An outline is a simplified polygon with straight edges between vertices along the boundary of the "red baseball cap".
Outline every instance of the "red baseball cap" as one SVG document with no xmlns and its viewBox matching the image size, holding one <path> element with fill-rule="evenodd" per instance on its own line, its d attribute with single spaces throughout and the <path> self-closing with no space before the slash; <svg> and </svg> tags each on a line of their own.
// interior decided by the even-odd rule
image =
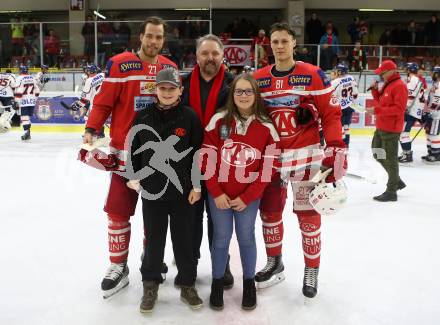
<svg viewBox="0 0 440 325">
<path fill-rule="evenodd" d="M 397 65 L 392 61 L 390 60 L 386 60 L 382 62 L 380 66 L 376 69 L 374 71 L 375 74 L 379 75 L 387 71 L 393 70 L 397 70 Z"/>
</svg>

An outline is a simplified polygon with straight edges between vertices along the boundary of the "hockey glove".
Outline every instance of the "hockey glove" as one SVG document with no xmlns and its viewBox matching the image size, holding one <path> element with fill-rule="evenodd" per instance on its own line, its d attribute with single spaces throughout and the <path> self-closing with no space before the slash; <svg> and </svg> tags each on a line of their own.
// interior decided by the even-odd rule
<svg viewBox="0 0 440 325">
<path fill-rule="evenodd" d="M 17 101 L 13 100 L 11 100 L 11 108 L 15 110 L 18 110 L 19 108 L 19 103 Z"/>
<path fill-rule="evenodd" d="M 89 151 L 83 148 L 81 148 L 78 154 L 78 160 L 90 166 L 100 170 L 111 171 L 115 171 L 120 170 L 120 161 L 115 154 L 109 153 L 111 154 L 107 154 L 99 149 L 94 149 Z"/>
<path fill-rule="evenodd" d="M 302 127 L 306 127 L 318 120 L 319 114 L 317 109 L 313 103 L 309 102 L 302 102 L 297 106 L 295 110 L 296 112 L 296 121 L 297 125 Z"/>
<path fill-rule="evenodd" d="M 75 103 L 74 101 L 70 107 L 71 110 L 74 111 L 79 111 L 82 106 L 80 102 L 79 101 L 75 101 Z"/>
<path fill-rule="evenodd" d="M 342 178 L 346 174 L 347 168 L 347 161 L 346 148 L 344 143 L 334 142 L 330 142 L 325 149 L 324 154 L 325 156 L 322 162 L 322 167 L 325 169 L 332 168 L 331 173 L 326 177 L 325 182 L 330 183 L 334 182 Z"/>
</svg>

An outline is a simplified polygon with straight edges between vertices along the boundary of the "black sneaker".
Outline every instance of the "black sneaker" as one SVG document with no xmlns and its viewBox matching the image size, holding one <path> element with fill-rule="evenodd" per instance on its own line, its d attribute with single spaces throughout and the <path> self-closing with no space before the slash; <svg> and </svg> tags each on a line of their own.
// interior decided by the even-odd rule
<svg viewBox="0 0 440 325">
<path fill-rule="evenodd" d="M 386 202 L 397 201 L 397 195 L 396 193 L 388 192 L 384 192 L 384 193 L 378 196 L 373 197 L 374 200 L 381 202 Z"/>
</svg>

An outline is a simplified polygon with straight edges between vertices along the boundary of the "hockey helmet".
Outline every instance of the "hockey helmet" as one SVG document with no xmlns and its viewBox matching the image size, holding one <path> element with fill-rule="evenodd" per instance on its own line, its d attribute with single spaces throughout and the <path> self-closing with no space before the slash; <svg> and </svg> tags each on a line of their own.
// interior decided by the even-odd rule
<svg viewBox="0 0 440 325">
<path fill-rule="evenodd" d="M 28 74 L 28 67 L 24 65 L 21 65 L 19 68 L 19 73 L 22 74 Z"/>
<path fill-rule="evenodd" d="M 333 183 L 325 183 L 323 179 L 316 185 L 309 195 L 309 202 L 317 212 L 324 215 L 328 215 L 333 214 L 340 210 L 346 202 L 347 198 L 347 189 L 345 184 L 342 180 L 338 180 Z"/>
<path fill-rule="evenodd" d="M 348 73 L 348 68 L 345 64 L 341 63 L 340 63 L 336 65 L 335 70 L 341 72 L 341 74 L 345 74 Z"/>
<path fill-rule="evenodd" d="M 49 66 L 44 64 L 41 65 L 41 70 L 48 70 L 49 68 Z"/>
<path fill-rule="evenodd" d="M 434 79 L 438 80 L 440 77 L 440 66 L 435 66 L 432 70 L 432 77 L 434 81 Z"/>
<path fill-rule="evenodd" d="M 99 69 L 95 64 L 88 64 L 86 68 L 86 72 L 90 74 L 94 74 L 98 73 Z"/>
<path fill-rule="evenodd" d="M 411 73 L 417 73 L 419 69 L 419 65 L 417 63 L 413 62 L 408 62 L 406 65 L 406 70 Z"/>
</svg>

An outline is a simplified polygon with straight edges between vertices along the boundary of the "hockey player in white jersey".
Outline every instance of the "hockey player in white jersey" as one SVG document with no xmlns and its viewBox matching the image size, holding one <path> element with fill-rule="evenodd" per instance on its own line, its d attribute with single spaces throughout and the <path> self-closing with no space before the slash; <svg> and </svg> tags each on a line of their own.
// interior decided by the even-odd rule
<svg viewBox="0 0 440 325">
<path fill-rule="evenodd" d="M 95 64 L 89 64 L 86 69 L 88 77 L 85 82 L 81 95 L 80 99 L 72 104 L 72 110 L 78 110 L 82 108 L 86 110 L 86 113 L 84 119 L 87 121 L 91 110 L 93 106 L 93 100 L 96 95 L 99 91 L 105 76 L 104 75 Z M 104 129 L 100 129 L 102 130 L 97 134 L 99 138 L 104 136 Z"/>
<path fill-rule="evenodd" d="M 410 62 L 406 64 L 407 76 L 407 80 L 408 96 L 404 127 L 400 137 L 400 142 L 402 149 L 402 154 L 399 158 L 399 163 L 405 164 L 413 162 L 413 154 L 411 144 L 410 131 L 416 121 L 421 121 L 422 115 L 425 105 L 425 90 L 423 82 L 417 75 L 419 68 L 417 63 Z"/>
<path fill-rule="evenodd" d="M 17 78 L 16 82 L 16 86 L 14 94 L 15 95 L 15 99 L 18 103 L 20 110 L 21 119 L 21 123 L 25 132 L 21 138 L 24 141 L 31 139 L 30 129 L 31 131 L 31 118 L 33 114 L 37 99 L 40 91 L 36 80 L 34 76 L 28 74 L 28 66 L 20 66 L 20 74 Z"/>
<path fill-rule="evenodd" d="M 45 85 L 50 81 L 50 79 L 48 75 L 48 66 L 43 64 L 42 66 L 41 64 L 41 71 L 39 72 L 35 75 L 35 78 L 37 82 L 37 86 L 39 87 L 40 91 L 40 92 L 44 90 Z"/>
<path fill-rule="evenodd" d="M 7 132 L 11 127 L 11 120 L 15 113 L 14 109 L 16 104 L 14 97 L 14 91 L 16 80 L 14 76 L 11 72 L 12 71 L 7 69 L 5 73 L 0 73 L 0 133 Z"/>
<path fill-rule="evenodd" d="M 432 71 L 432 79 L 433 83 L 428 95 L 427 104 L 427 109 L 423 116 L 423 121 L 425 124 L 425 130 L 427 138 L 427 143 L 428 155 L 421 157 L 425 162 L 431 164 L 440 164 L 440 66 L 435 66 Z"/>
<path fill-rule="evenodd" d="M 348 148 L 350 140 L 350 126 L 352 119 L 352 115 L 354 111 L 353 106 L 357 105 L 358 89 L 357 83 L 353 76 L 347 73 L 349 70 L 347 66 L 341 63 L 335 67 L 336 72 L 335 79 L 332 80 L 331 83 L 334 90 L 334 95 L 338 98 L 342 111 L 341 122 L 343 129 L 343 139 Z"/>
</svg>

